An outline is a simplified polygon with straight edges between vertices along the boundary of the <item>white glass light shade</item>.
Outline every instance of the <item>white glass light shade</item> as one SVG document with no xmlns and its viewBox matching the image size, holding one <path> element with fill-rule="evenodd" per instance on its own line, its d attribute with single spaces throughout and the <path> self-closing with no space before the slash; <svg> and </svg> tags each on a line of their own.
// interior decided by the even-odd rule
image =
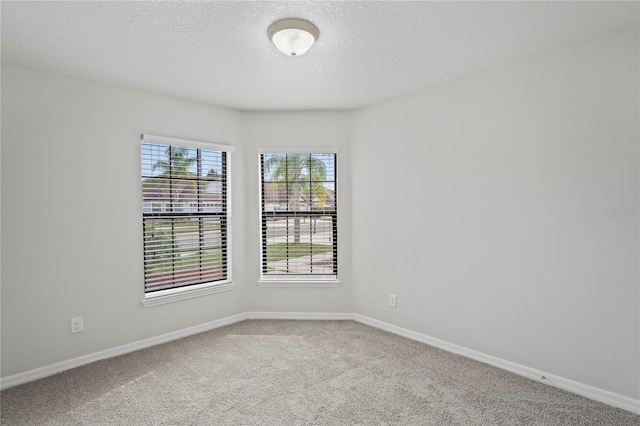
<svg viewBox="0 0 640 426">
<path fill-rule="evenodd" d="M 312 35 L 302 30 L 292 29 L 285 29 L 274 34 L 272 40 L 273 42 L 280 51 L 287 55 L 294 56 L 298 56 L 306 53 L 315 41 Z"/>
<path fill-rule="evenodd" d="M 273 23 L 268 30 L 268 35 L 278 49 L 283 53 L 289 56 L 299 56 L 307 52 L 317 39 L 319 35 L 319 31 L 317 27 L 309 22 L 303 20 L 293 19 L 286 19 Z"/>
</svg>

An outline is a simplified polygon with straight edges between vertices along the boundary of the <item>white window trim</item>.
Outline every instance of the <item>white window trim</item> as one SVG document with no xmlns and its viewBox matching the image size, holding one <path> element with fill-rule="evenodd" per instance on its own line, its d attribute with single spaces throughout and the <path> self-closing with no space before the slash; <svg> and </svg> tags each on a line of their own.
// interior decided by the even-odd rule
<svg viewBox="0 0 640 426">
<path fill-rule="evenodd" d="M 184 139 L 150 134 L 141 134 L 140 139 L 148 142 L 171 145 L 177 145 L 203 149 L 223 151 L 233 153 L 236 151 L 235 147 L 228 145 L 204 141 Z"/>
<path fill-rule="evenodd" d="M 294 147 L 286 147 L 282 148 L 258 148 L 258 155 L 263 154 L 323 154 L 328 153 L 335 154 L 339 154 L 339 149 L 336 147 L 312 147 L 308 148 Z"/>
<path fill-rule="evenodd" d="M 335 288 L 340 286 L 341 282 L 338 278 L 333 277 L 330 279 L 318 279 L 318 277 L 313 277 L 312 279 L 304 278 L 298 278 L 294 277 L 279 277 L 275 278 L 262 277 L 257 283 L 260 287 L 267 288 Z"/>
<path fill-rule="evenodd" d="M 320 275 L 310 277 L 297 275 L 279 276 L 263 276 L 262 271 L 262 236 L 260 231 L 258 237 L 258 241 L 260 250 L 259 275 L 257 285 L 263 288 L 336 288 L 340 286 L 341 282 L 338 276 L 331 275 L 324 277 Z M 338 147 L 312 147 L 308 148 L 294 147 L 285 147 L 283 148 L 259 148 L 257 157 L 258 159 L 258 175 L 262 180 L 260 158 L 262 154 L 317 154 L 332 153 L 340 156 Z M 262 185 L 259 185 L 258 198 L 258 230 L 262 227 L 261 219 Z M 339 209 L 336 210 L 337 217 L 339 217 Z M 335 173 L 339 174 L 338 169 Z"/>
<path fill-rule="evenodd" d="M 151 293 L 139 302 L 146 308 L 193 298 L 229 291 L 235 287 L 235 283 L 231 281 L 225 281 L 223 282 L 207 283 L 198 285 L 194 285 L 182 288 L 169 289 Z"/>
<path fill-rule="evenodd" d="M 227 261 L 227 280 L 193 285 L 154 292 L 148 294 L 143 291 L 143 298 L 139 302 L 146 308 L 166 304 L 208 295 L 218 293 L 230 291 L 235 288 L 235 284 L 232 280 L 232 252 L 232 190 L 227 191 L 227 219 L 228 223 L 227 232 L 227 248 L 228 252 Z M 224 151 L 228 153 L 233 153 L 237 150 L 233 146 L 203 141 L 193 140 L 171 137 L 149 134 L 140 134 L 140 140 L 154 143 L 185 146 L 210 150 Z M 231 180 L 232 163 L 229 156 L 227 163 L 227 184 L 229 188 L 233 188 Z"/>
</svg>

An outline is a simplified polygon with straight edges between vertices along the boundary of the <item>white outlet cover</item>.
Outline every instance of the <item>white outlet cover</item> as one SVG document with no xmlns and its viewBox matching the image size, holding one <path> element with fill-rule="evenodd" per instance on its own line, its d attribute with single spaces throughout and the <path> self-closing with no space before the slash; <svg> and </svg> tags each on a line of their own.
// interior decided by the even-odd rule
<svg viewBox="0 0 640 426">
<path fill-rule="evenodd" d="M 76 333 L 83 332 L 83 318 L 81 317 L 71 318 L 71 333 Z"/>
</svg>

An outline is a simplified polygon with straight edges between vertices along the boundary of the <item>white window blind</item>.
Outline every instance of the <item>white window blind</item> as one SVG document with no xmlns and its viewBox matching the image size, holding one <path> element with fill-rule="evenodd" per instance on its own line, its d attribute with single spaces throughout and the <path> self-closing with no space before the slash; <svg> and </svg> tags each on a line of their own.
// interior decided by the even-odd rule
<svg viewBox="0 0 640 426">
<path fill-rule="evenodd" d="M 338 267 L 337 202 L 337 153 L 263 153 L 260 157 L 261 185 L 261 280 L 337 280 Z"/>
<path fill-rule="evenodd" d="M 223 283 L 230 281 L 229 254 L 229 153 L 233 148 L 193 141 L 149 135 L 141 135 L 141 159 L 142 205 L 145 293 L 149 294 L 160 291 L 208 283 Z"/>
</svg>

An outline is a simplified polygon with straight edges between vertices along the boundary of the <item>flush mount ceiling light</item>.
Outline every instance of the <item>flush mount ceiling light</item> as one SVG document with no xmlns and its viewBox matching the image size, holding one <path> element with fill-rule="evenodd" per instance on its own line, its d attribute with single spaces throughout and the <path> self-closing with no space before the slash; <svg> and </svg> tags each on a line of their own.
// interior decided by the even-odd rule
<svg viewBox="0 0 640 426">
<path fill-rule="evenodd" d="M 319 37 L 319 30 L 315 25 L 307 21 L 299 19 L 284 19 L 274 23 L 269 27 L 267 32 L 269 37 L 278 49 L 287 56 L 299 56 L 307 52 L 309 49 Z"/>
</svg>

